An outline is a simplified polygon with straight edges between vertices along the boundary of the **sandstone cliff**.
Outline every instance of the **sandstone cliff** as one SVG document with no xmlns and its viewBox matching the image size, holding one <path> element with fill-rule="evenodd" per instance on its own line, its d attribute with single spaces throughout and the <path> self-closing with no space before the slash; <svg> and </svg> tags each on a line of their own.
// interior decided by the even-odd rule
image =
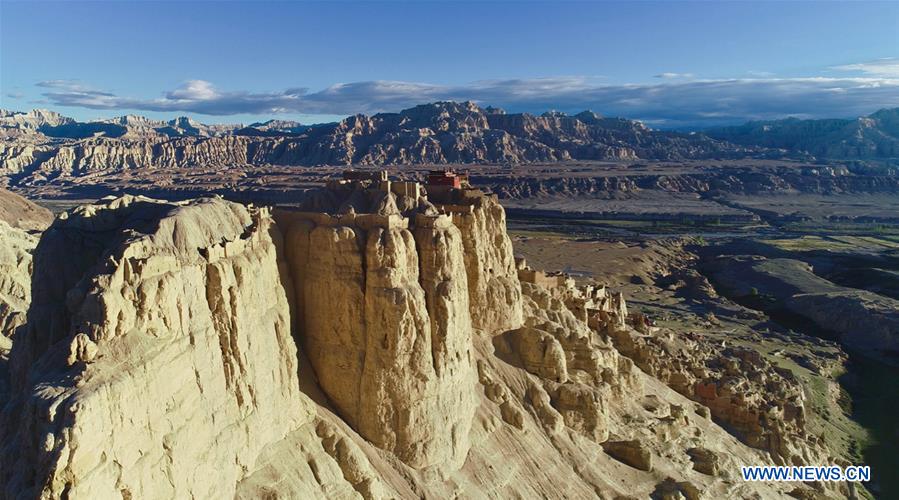
<svg viewBox="0 0 899 500">
<path fill-rule="evenodd" d="M 0 189 L 0 402 L 7 390 L 6 362 L 15 332 L 26 323 L 26 316 L 31 298 L 32 252 L 38 241 L 37 231 L 43 230 L 53 220 L 50 212 L 13 193 Z"/>
<path fill-rule="evenodd" d="M 410 230 L 406 224 L 378 226 L 333 225 L 298 219 L 287 222 L 288 265 L 293 270 L 305 348 L 322 388 L 339 412 L 360 434 L 379 447 L 395 453 L 403 461 L 417 467 L 449 464 L 458 468 L 468 451 L 468 433 L 474 408 L 471 357 L 471 329 L 460 232 L 444 216 Z M 291 214 L 284 214 L 282 220 L 292 220 Z"/>
<path fill-rule="evenodd" d="M 17 328 L 25 324 L 26 316 L 31 296 L 31 269 L 32 265 L 31 252 L 37 242 L 37 238 L 25 232 L 9 226 L 4 221 L 0 220 L 0 356 L 4 356 L 11 346 L 11 339 Z"/>
<path fill-rule="evenodd" d="M 561 497 L 783 497 L 793 486 L 732 481 L 738 464 L 770 462 L 763 452 L 745 446 L 710 419 L 703 408 L 641 371 L 601 333 L 611 328 L 629 332 L 624 298 L 603 288 L 521 282 L 504 225 L 504 213 L 494 198 L 473 192 L 426 193 L 414 185 L 338 183 L 308 199 L 309 206 L 275 212 L 213 199 L 174 203 L 125 196 L 70 211 L 46 230 L 35 252 L 33 299 L 25 328 L 15 337 L 10 362 L 12 385 L 0 427 L 0 473 L 7 498 L 282 498 Z"/>
<path fill-rule="evenodd" d="M 290 336 L 289 306 L 277 263 L 278 236 L 265 212 L 213 200 L 176 205 L 137 198 L 122 198 L 105 205 L 85 206 L 56 221 L 44 235 L 35 252 L 33 299 L 27 330 L 17 335 L 11 356 L 12 399 L 3 412 L 1 471 L 6 497 L 133 498 L 214 497 L 233 494 L 236 482 L 252 469 L 260 448 L 280 439 L 310 416 L 298 398 L 296 350 Z"/>
</svg>

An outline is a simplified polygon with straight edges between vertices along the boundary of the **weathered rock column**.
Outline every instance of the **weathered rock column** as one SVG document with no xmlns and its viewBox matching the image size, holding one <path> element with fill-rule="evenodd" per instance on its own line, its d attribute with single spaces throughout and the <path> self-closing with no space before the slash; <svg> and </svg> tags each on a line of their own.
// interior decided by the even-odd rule
<svg viewBox="0 0 899 500">
<path fill-rule="evenodd" d="M 506 231 L 505 210 L 494 198 L 483 196 L 475 201 L 467 212 L 453 212 L 453 222 L 460 229 L 464 248 L 465 267 L 467 272 L 473 327 L 490 333 L 497 333 L 521 327 L 523 321 L 521 287 L 515 266 L 514 255 L 511 241 Z"/>
<path fill-rule="evenodd" d="M 414 236 L 408 228 L 409 220 L 398 215 L 358 215 L 334 216 L 284 213 L 278 216 L 287 225 L 286 252 L 296 287 L 298 319 L 303 344 L 322 388 L 340 414 L 367 440 L 393 453 L 412 467 L 460 466 L 469 450 L 468 433 L 474 410 L 474 375 L 471 360 L 471 328 L 461 235 L 447 216 L 424 220 L 421 227 L 416 226 Z"/>
</svg>

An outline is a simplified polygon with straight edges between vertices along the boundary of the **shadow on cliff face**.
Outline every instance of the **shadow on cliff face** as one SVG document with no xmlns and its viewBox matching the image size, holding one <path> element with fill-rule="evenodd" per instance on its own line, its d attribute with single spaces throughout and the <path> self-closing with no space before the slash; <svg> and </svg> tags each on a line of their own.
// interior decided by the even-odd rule
<svg viewBox="0 0 899 500">
<path fill-rule="evenodd" d="M 161 218 L 175 207 L 165 203 L 147 202 L 134 199 L 127 205 L 106 213 L 92 215 L 90 219 L 77 210 L 69 213 L 65 219 L 58 219 L 44 232 L 33 253 L 32 292 L 28 316 L 29 332 L 20 331 L 10 356 L 9 369 L 14 384 L 29 368 L 28 364 L 36 360 L 58 342 L 68 333 L 68 328 L 57 326 L 70 324 L 71 319 L 67 304 L 70 292 L 77 288 L 91 268 L 110 264 L 102 259 L 116 240 L 123 240 L 139 234 L 151 234 L 157 231 Z M 31 334 L 31 329 L 39 330 L 43 334 Z"/>
<path fill-rule="evenodd" d="M 514 340 L 517 330 L 511 330 L 503 333 L 492 338 L 492 344 L 494 348 L 494 355 L 502 361 L 514 367 L 524 369 L 524 363 L 519 355 L 514 348 Z"/>
<path fill-rule="evenodd" d="M 851 418 L 861 424 L 869 433 L 871 439 L 862 450 L 864 462 L 872 467 L 872 475 L 873 485 L 869 487 L 879 498 L 899 498 L 899 477 L 895 473 L 899 468 L 899 428 L 896 423 L 896 415 L 899 410 L 899 385 L 894 381 L 899 380 L 899 368 L 850 351 L 848 372 L 839 378 L 840 384 L 849 392 L 851 399 Z"/>
<path fill-rule="evenodd" d="M 297 303 L 297 296 L 293 278 L 293 272 L 284 242 L 284 228 L 279 226 L 277 222 L 270 225 L 268 231 L 271 238 L 275 245 L 277 260 L 279 264 L 279 272 L 281 284 L 284 290 L 289 306 L 290 313 L 291 337 L 296 345 L 297 353 L 297 373 L 299 380 L 299 390 L 317 404 L 330 410 L 336 412 L 334 405 L 320 387 L 317 376 L 303 346 L 302 329 L 300 325 L 302 321 L 301 312 Z"/>
</svg>

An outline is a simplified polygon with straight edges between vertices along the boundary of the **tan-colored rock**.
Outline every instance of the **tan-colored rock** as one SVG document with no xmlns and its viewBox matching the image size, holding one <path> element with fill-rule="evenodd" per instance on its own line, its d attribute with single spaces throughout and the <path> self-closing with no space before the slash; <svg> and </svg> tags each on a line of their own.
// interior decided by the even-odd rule
<svg viewBox="0 0 899 500">
<path fill-rule="evenodd" d="M 454 214 L 453 223 L 460 228 L 464 250 L 464 256 L 469 288 L 469 302 L 478 306 L 472 309 L 472 323 L 474 327 L 491 333 L 509 330 L 519 327 L 523 321 L 521 305 L 521 289 L 514 260 L 514 254 L 511 242 L 505 230 L 505 213 L 501 205 L 494 199 L 484 197 L 476 201 L 471 212 Z"/>
<path fill-rule="evenodd" d="M 511 338 L 514 348 L 520 357 L 526 370 L 543 378 L 563 383 L 569 381 L 565 351 L 557 339 L 545 331 L 530 327 L 524 327 L 513 332 Z"/>
<path fill-rule="evenodd" d="M 711 420 L 692 417 L 690 400 L 640 370 L 589 325 L 588 298 L 527 283 L 519 287 L 521 323 L 505 331 L 497 325 L 514 325 L 515 313 L 490 311 L 480 316 L 496 330 L 473 327 L 472 311 L 481 307 L 509 307 L 516 295 L 497 293 L 494 300 L 476 304 L 465 264 L 466 245 L 455 215 L 477 211 L 466 204 L 416 203 L 408 195 L 354 196 L 351 211 L 338 211 L 353 194 L 332 192 L 320 199 L 322 210 L 277 212 L 273 221 L 266 211 L 213 199 L 171 203 L 128 197 L 77 209 L 62 217 L 44 234 L 35 256 L 34 298 L 27 325 L 13 341 L 11 400 L 0 417 L 0 476 L 5 498 L 143 498 L 582 498 L 651 497 L 665 476 L 681 496 L 780 498 L 795 485 L 737 483 L 693 471 L 687 449 L 711 443 L 728 471 L 739 463 L 764 463 L 766 454 L 741 443 Z M 650 454 L 652 475 L 602 452 L 609 435 L 616 441 L 633 442 L 620 456 Z M 531 330 L 547 349 L 546 364 L 525 364 L 519 355 L 537 344 L 516 345 L 514 335 Z M 744 387 L 715 379 L 715 396 L 735 397 Z M 596 308 L 617 325 L 618 305 Z M 757 365 L 749 355 L 722 371 Z"/>
<path fill-rule="evenodd" d="M 13 379 L 12 403 L 22 410 L 7 414 L 0 431 L 5 445 L 0 472 L 7 497 L 133 498 L 232 497 L 238 481 L 253 469 L 261 448 L 282 438 L 311 415 L 299 397 L 296 350 L 290 334 L 289 306 L 277 263 L 280 238 L 267 212 L 213 199 L 174 204 L 127 196 L 106 204 L 78 208 L 47 230 L 35 254 L 34 292 L 27 330 L 16 337 L 11 359 Z"/>
<path fill-rule="evenodd" d="M 699 472 L 709 475 L 717 475 L 719 472 L 719 459 L 716 453 L 706 448 L 700 447 L 695 447 L 687 450 L 687 453 L 693 462 L 693 468 Z"/>
<path fill-rule="evenodd" d="M 633 360 L 641 369 L 665 382 L 675 390 L 700 403 L 695 412 L 704 418 L 709 415 L 726 424 L 745 444 L 769 451 L 776 463 L 808 462 L 825 459 L 824 452 L 806 428 L 804 395 L 799 383 L 790 371 L 779 368 L 764 359 L 752 349 L 715 346 L 700 336 L 674 336 L 669 332 L 648 335 L 629 330 L 608 329 L 607 333 L 619 351 Z"/>
<path fill-rule="evenodd" d="M 9 350 L 14 332 L 26 322 L 26 314 L 31 298 L 31 288 L 32 252 L 37 243 L 36 237 L 20 229 L 9 226 L 5 221 L 0 220 L 0 352 Z"/>
<path fill-rule="evenodd" d="M 53 220 L 53 216 L 50 211 L 16 194 L 0 188 L 0 221 L 6 222 L 11 227 L 31 232 L 37 232 L 46 229 Z"/>
<path fill-rule="evenodd" d="M 31 299 L 32 252 L 37 243 L 38 237 L 33 233 L 45 229 L 53 219 L 52 214 L 47 210 L 11 192 L 0 189 L 0 356 L 4 356 L 11 346 L 11 339 L 16 329 L 25 323 L 27 310 Z"/>
<path fill-rule="evenodd" d="M 422 221 L 410 231 L 408 218 L 384 219 L 384 226 L 367 226 L 364 219 L 345 225 L 317 225 L 298 214 L 285 213 L 280 216 L 287 229 L 286 250 L 296 289 L 297 307 L 304 345 L 321 386 L 343 417 L 359 432 L 376 445 L 393 453 L 412 466 L 420 468 L 440 465 L 457 468 L 465 459 L 468 449 L 468 430 L 475 407 L 473 400 L 474 369 L 471 353 L 471 324 L 461 234 L 446 214 Z"/>
<path fill-rule="evenodd" d="M 648 471 L 652 470 L 652 455 L 642 441 L 636 440 L 625 440 L 623 441 L 607 441 L 602 444 L 603 448 L 607 454 L 624 463 L 640 470 Z"/>
<path fill-rule="evenodd" d="M 657 498 L 661 500 L 701 500 L 703 495 L 700 489 L 689 481 L 677 481 L 673 478 L 669 477 L 658 484 L 651 498 Z"/>
</svg>

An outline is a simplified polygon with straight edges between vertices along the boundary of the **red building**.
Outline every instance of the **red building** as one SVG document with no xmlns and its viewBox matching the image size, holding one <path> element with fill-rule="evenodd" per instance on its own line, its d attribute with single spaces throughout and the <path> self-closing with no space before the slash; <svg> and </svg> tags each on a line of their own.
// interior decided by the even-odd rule
<svg viewBox="0 0 899 500">
<path fill-rule="evenodd" d="M 450 170 L 431 170 L 428 175 L 428 180 L 427 184 L 430 186 L 446 186 L 458 189 L 462 188 L 463 181 L 467 181 L 467 175 L 460 175 Z"/>
</svg>

